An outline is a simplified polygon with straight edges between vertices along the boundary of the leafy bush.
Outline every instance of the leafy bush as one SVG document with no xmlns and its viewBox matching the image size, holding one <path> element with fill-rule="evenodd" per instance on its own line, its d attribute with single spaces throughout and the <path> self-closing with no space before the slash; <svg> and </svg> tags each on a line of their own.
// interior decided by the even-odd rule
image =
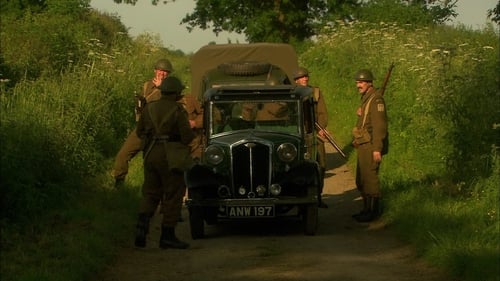
<svg viewBox="0 0 500 281">
<path fill-rule="evenodd" d="M 350 153 L 350 129 L 356 121 L 355 109 L 359 106 L 359 95 L 355 88 L 353 75 L 360 68 L 370 68 L 376 76 L 375 85 L 380 86 L 390 62 L 396 62 L 385 96 L 389 118 L 390 149 L 381 166 L 381 176 L 386 214 L 385 219 L 394 225 L 402 237 L 414 244 L 421 255 L 451 272 L 468 280 L 496 280 L 499 268 L 498 261 L 499 257 L 498 238 L 500 234 L 498 207 L 499 160 L 497 155 L 500 142 L 498 125 L 500 97 L 498 90 L 500 82 L 498 31 L 490 27 L 480 31 L 442 27 L 416 29 L 412 31 L 395 24 L 356 23 L 350 26 L 338 26 L 322 35 L 316 44 L 301 56 L 301 60 L 311 71 L 311 82 L 321 85 L 326 98 L 330 115 L 330 129 Z M 354 167 L 356 161 L 351 157 L 349 164 Z"/>
<path fill-rule="evenodd" d="M 439 175 L 458 181 L 466 180 L 469 171 L 487 176 L 491 171 L 491 166 L 485 164 L 498 135 L 491 127 L 498 121 L 498 106 L 500 98 L 497 93 L 499 79 L 498 74 L 498 42 L 493 30 L 478 32 L 442 27 L 409 31 L 394 24 L 376 24 L 358 23 L 351 26 L 339 26 L 321 36 L 316 45 L 303 54 L 301 59 L 312 71 L 312 82 L 321 85 L 327 96 L 334 132 L 348 144 L 350 140 L 350 130 L 356 119 L 355 110 L 358 105 L 353 76 L 358 69 L 365 68 L 371 69 L 376 77 L 376 85 L 380 86 L 391 61 L 396 64 L 385 95 L 390 121 L 390 152 L 387 163 L 382 166 L 393 175 L 403 175 L 408 179 L 427 179 Z"/>
</svg>

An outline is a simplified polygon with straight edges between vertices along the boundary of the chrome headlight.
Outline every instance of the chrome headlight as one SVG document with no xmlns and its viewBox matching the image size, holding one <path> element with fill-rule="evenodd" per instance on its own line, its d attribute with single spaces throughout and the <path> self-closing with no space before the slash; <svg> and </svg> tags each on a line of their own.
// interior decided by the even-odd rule
<svg viewBox="0 0 500 281">
<path fill-rule="evenodd" d="M 281 192 L 281 186 L 278 184 L 272 184 L 270 187 L 270 191 L 272 195 L 276 196 L 280 194 Z"/>
<path fill-rule="evenodd" d="M 212 146 L 207 147 L 205 151 L 205 155 L 206 159 L 207 162 L 212 165 L 217 165 L 221 163 L 223 161 L 224 157 L 224 153 L 222 149 L 222 148 L 219 147 L 214 145 L 210 145 Z"/>
<path fill-rule="evenodd" d="M 280 160 L 286 162 L 290 162 L 294 160 L 296 158 L 297 154 L 297 149 L 293 144 L 289 143 L 282 143 L 277 149 L 277 153 Z"/>
</svg>

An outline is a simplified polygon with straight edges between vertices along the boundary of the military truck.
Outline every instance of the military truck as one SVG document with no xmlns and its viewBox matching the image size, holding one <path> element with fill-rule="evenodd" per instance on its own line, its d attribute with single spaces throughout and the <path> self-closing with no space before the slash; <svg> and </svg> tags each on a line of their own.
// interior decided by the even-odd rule
<svg viewBox="0 0 500 281">
<path fill-rule="evenodd" d="M 322 178 L 317 160 L 314 101 L 311 88 L 295 85 L 292 74 L 298 69 L 297 56 L 293 48 L 286 44 L 256 43 L 246 44 L 206 45 L 193 54 L 191 62 L 192 79 L 191 92 L 198 96 L 204 107 L 204 152 L 199 162 L 185 173 L 188 195 L 185 203 L 188 209 L 191 235 L 194 240 L 205 236 L 205 224 L 211 225 L 226 221 L 230 221 L 295 218 L 303 223 L 305 235 L 315 235 L 318 225 L 318 191 Z"/>
</svg>

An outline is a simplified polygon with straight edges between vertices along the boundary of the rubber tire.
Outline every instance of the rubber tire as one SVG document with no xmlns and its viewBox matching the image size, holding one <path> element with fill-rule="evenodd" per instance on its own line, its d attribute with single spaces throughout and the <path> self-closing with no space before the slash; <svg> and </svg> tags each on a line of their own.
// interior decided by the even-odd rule
<svg viewBox="0 0 500 281">
<path fill-rule="evenodd" d="M 218 66 L 218 69 L 227 75 L 246 76 L 252 76 L 267 73 L 271 68 L 271 64 L 263 62 L 234 62 L 232 63 L 224 63 Z"/>
<path fill-rule="evenodd" d="M 189 219 L 191 236 L 193 240 L 200 239 L 204 237 L 204 224 L 203 211 L 203 207 L 197 206 L 191 206 L 189 209 Z"/>
<path fill-rule="evenodd" d="M 304 229 L 304 234 L 307 235 L 312 236 L 316 234 L 318 227 L 318 220 L 319 222 L 318 215 L 319 217 L 318 210 L 318 204 L 310 204 L 306 206 L 305 206 L 303 210 L 303 217 L 302 217 Z"/>
<path fill-rule="evenodd" d="M 208 225 L 216 225 L 218 222 L 217 212 L 217 208 L 211 207 L 205 207 L 204 211 L 205 215 L 205 221 L 207 224 Z"/>
</svg>

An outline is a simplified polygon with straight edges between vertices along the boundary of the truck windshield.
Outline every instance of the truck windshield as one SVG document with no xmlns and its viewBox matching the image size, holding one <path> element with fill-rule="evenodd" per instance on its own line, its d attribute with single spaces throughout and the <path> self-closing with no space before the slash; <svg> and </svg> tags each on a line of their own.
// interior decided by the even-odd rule
<svg viewBox="0 0 500 281">
<path fill-rule="evenodd" d="M 256 130 L 288 133 L 293 134 L 300 134 L 299 105 L 299 100 L 243 100 L 233 101 L 215 101 L 211 102 L 210 107 L 211 116 L 210 125 L 211 134 L 216 134 L 240 130 L 254 129 Z"/>
</svg>

